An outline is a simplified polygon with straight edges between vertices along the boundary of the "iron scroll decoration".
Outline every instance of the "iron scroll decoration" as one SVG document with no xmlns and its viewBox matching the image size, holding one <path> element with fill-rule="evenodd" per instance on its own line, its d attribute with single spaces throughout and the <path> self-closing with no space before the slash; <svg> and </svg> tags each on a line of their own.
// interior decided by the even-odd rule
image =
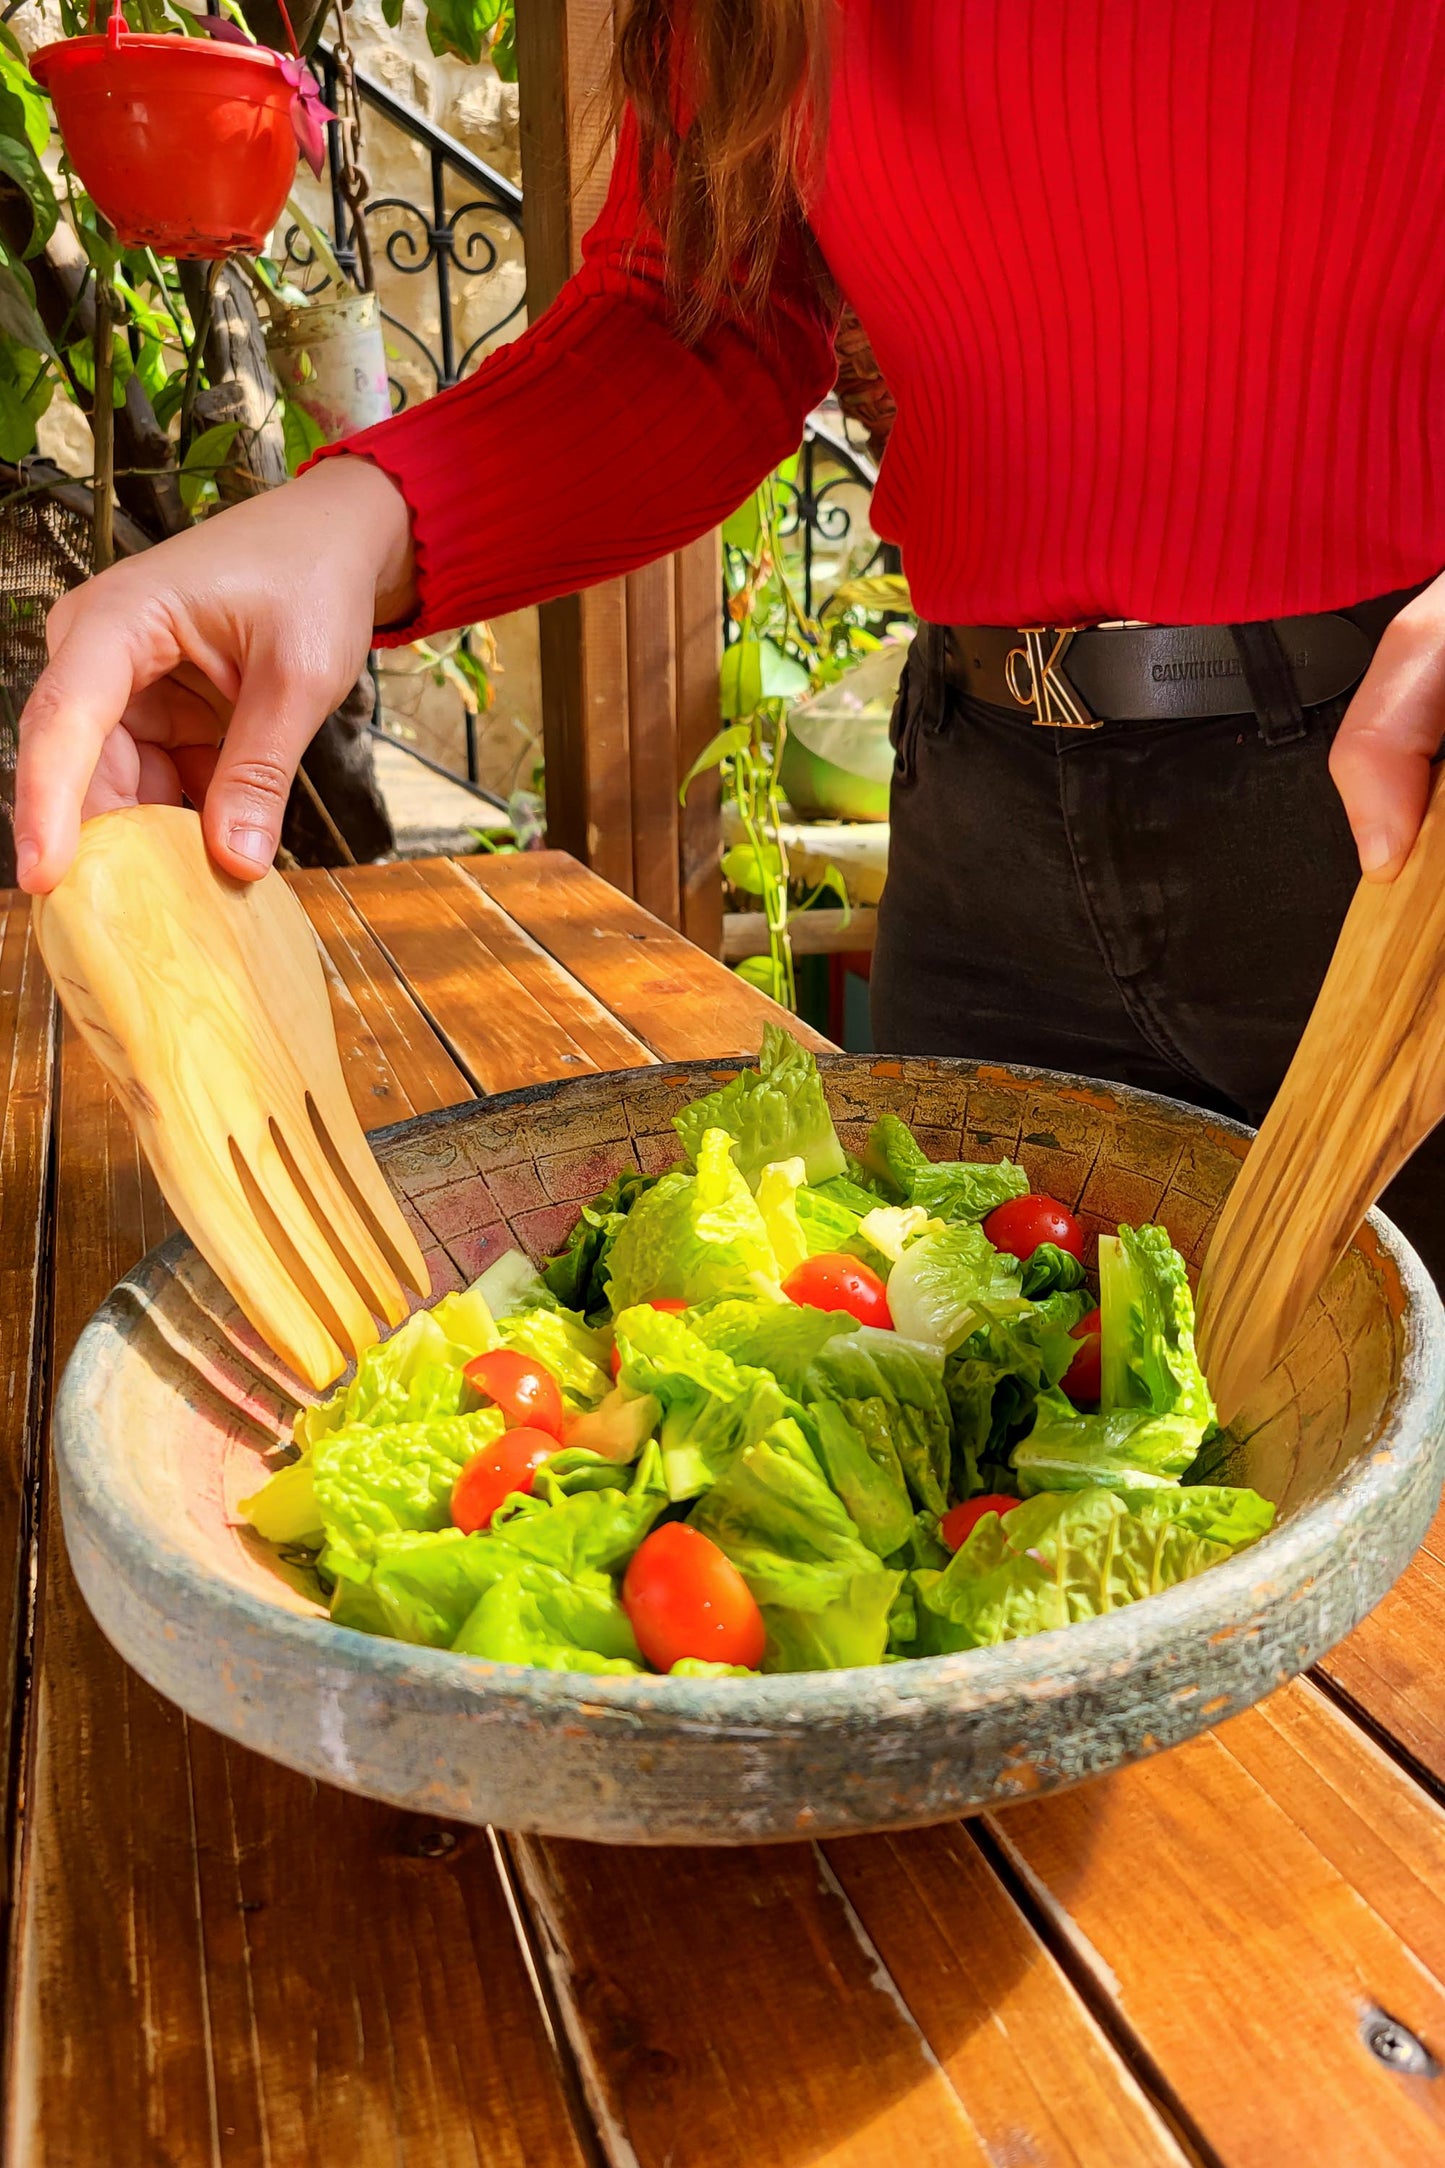
<svg viewBox="0 0 1445 2168">
<path fill-rule="evenodd" d="M 523 199 L 518 188 L 444 132 L 412 112 L 361 69 L 354 70 L 356 90 L 373 121 L 422 145 L 429 170 L 430 202 L 421 203 L 396 194 L 369 199 L 363 211 L 374 260 L 382 254 L 392 270 L 405 277 L 433 278 L 438 330 L 434 346 L 411 322 L 382 307 L 388 338 L 417 360 L 438 392 L 455 384 L 474 366 L 483 349 L 522 314 L 525 304 L 520 296 L 503 307 L 459 350 L 453 279 L 480 280 L 497 274 L 504 241 L 522 231 Z M 358 280 L 358 256 L 351 214 L 341 189 L 339 124 L 333 120 L 327 127 L 331 241 L 338 263 L 350 279 Z M 281 270 L 307 291 L 319 285 L 316 252 L 294 223 L 283 234 Z M 335 106 L 337 59 L 330 46 L 317 47 L 317 62 L 326 103 Z M 406 386 L 391 375 L 393 406 L 397 412 L 409 402 Z M 460 204 L 448 203 L 449 180 L 468 191 Z"/>
</svg>

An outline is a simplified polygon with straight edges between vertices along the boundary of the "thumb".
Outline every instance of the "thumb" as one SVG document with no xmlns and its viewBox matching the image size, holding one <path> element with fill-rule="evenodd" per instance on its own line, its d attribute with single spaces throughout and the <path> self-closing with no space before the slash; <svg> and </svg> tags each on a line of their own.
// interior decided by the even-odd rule
<svg viewBox="0 0 1445 2168">
<path fill-rule="evenodd" d="M 1445 625 L 1407 611 L 1391 623 L 1337 733 L 1330 759 L 1330 772 L 1344 802 L 1365 878 L 1389 882 L 1404 864 L 1422 820 L 1428 798 L 1432 763 L 1445 735 Z"/>
<path fill-rule="evenodd" d="M 204 801 L 203 826 L 209 853 L 220 868 L 240 880 L 255 880 L 267 871 L 274 861 L 290 790 L 301 756 L 340 696 L 323 676 L 284 670 L 271 659 L 258 659 L 246 672 Z"/>
</svg>

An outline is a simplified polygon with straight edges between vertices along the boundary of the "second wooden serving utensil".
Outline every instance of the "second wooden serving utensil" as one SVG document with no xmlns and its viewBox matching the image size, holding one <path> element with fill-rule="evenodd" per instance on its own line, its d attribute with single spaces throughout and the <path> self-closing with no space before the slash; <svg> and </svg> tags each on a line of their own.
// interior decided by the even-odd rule
<svg viewBox="0 0 1445 2168">
<path fill-rule="evenodd" d="M 84 826 L 74 864 L 55 891 L 37 903 L 38 940 L 65 1010 L 114 1082 L 170 1208 L 257 1331 L 309 1385 L 321 1390 L 379 1336 L 376 1316 L 396 1325 L 409 1313 L 404 1286 L 425 1298 L 430 1283 L 422 1255 L 369 1150 L 345 1086 L 320 956 L 305 912 L 277 872 L 247 886 L 220 874 L 208 859 L 197 815 L 174 807 L 148 806 L 100 817 Z"/>
<path fill-rule="evenodd" d="M 1437 777 L 1419 838 L 1393 883 L 1361 882 L 1343 926 L 1326 979 L 1285 1079 L 1227 1200 L 1205 1259 L 1198 1294 L 1198 1348 L 1222 1421 L 1229 1422 L 1285 1352 L 1306 1310 L 1390 1180 L 1445 1114 L 1445 794 Z"/>
</svg>

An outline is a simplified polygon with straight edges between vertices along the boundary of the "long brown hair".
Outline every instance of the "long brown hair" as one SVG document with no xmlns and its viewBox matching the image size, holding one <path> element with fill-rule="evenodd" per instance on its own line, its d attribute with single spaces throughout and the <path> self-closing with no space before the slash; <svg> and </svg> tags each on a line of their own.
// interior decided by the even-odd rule
<svg viewBox="0 0 1445 2168">
<path fill-rule="evenodd" d="M 821 145 L 826 113 L 829 20 L 837 0 L 620 0 L 616 46 L 617 99 L 630 103 L 639 118 L 643 189 L 663 236 L 668 274 L 684 329 L 696 333 L 724 303 L 751 309 L 762 299 L 786 226 L 800 217 L 813 157 Z"/>
</svg>

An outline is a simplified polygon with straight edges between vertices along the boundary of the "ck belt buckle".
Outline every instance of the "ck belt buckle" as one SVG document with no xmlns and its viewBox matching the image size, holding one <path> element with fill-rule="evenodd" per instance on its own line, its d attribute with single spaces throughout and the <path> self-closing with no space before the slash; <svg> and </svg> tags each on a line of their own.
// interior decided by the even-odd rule
<svg viewBox="0 0 1445 2168">
<path fill-rule="evenodd" d="M 1100 720 L 1092 715 L 1062 669 L 1063 660 L 1077 632 L 1084 627 L 1019 627 L 1024 646 L 1011 649 L 1006 657 L 1004 673 L 1009 692 L 1020 707 L 1032 709 L 1032 720 L 1039 725 L 1062 728 L 1092 729 L 1100 727 Z M 1026 685 L 1020 684 L 1023 673 L 1028 677 Z"/>
</svg>

